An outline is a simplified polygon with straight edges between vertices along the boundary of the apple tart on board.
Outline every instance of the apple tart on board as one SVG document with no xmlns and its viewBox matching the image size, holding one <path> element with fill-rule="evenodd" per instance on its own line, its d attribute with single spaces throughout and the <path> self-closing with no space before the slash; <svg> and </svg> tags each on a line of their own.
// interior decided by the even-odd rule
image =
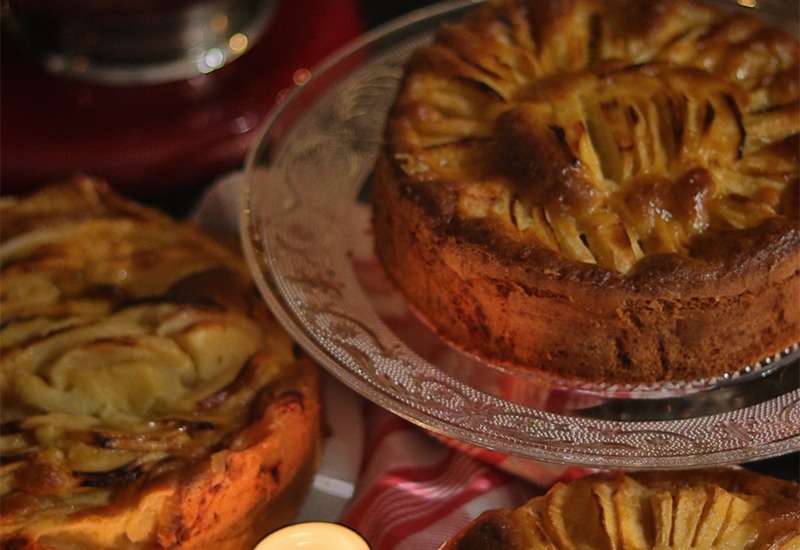
<svg viewBox="0 0 800 550">
<path fill-rule="evenodd" d="M 499 509 L 487 511 L 463 528 L 442 546 L 440 550 L 562 550 L 584 548 L 595 550 L 670 549 L 687 549 L 788 550 L 800 547 L 800 485 L 742 469 L 718 468 L 709 470 L 595 473 L 569 482 L 556 483 L 546 494 L 535 497 L 516 510 Z"/>
<path fill-rule="evenodd" d="M 51 186 L 24 198 L 4 197 L 0 206 L 2 276 L 0 350 L 2 434 L 0 452 L 0 546 L 11 549 L 66 548 L 244 548 L 252 546 L 270 530 L 293 519 L 318 464 L 320 417 L 318 367 L 302 354 L 259 299 L 245 265 L 236 252 L 196 228 L 117 195 L 107 184 L 83 176 Z"/>
<path fill-rule="evenodd" d="M 797 38 L 749 14 L 729 13 L 696 1 L 578 0 L 489 0 L 458 21 L 441 27 L 432 43 L 417 50 L 405 66 L 400 87 L 389 114 L 376 167 L 372 201 L 376 251 L 388 275 L 410 304 L 442 338 L 490 363 L 589 382 L 635 384 L 707 379 L 751 365 L 800 341 L 800 227 L 798 223 L 799 79 Z"/>
</svg>

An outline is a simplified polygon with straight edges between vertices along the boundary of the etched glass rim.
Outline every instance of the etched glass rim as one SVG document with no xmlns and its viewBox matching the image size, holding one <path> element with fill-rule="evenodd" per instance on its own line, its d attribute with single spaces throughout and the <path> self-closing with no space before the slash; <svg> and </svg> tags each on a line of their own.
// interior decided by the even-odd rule
<svg viewBox="0 0 800 550">
<path fill-rule="evenodd" d="M 460 17 L 476 2 L 460 0 L 418 10 L 365 34 L 312 69 L 310 78 L 292 91 L 267 119 L 247 158 L 240 231 L 244 253 L 263 298 L 301 347 L 337 378 L 364 397 L 430 431 L 472 445 L 536 461 L 591 467 L 638 469 L 698 467 L 740 463 L 800 450 L 800 388 L 796 380 L 800 355 L 798 346 L 720 379 L 652 388 L 609 388 L 541 382 L 541 388 L 531 388 L 535 401 L 554 395 L 591 406 L 564 411 L 530 404 L 529 397 L 510 398 L 490 387 L 496 383 L 527 384 L 524 377 L 483 381 L 465 380 L 411 348 L 379 314 L 354 259 L 365 233 L 363 204 L 358 204 L 368 182 L 392 88 L 398 79 L 400 62 L 442 22 Z M 333 236 L 334 227 L 343 233 L 338 239 Z"/>
</svg>

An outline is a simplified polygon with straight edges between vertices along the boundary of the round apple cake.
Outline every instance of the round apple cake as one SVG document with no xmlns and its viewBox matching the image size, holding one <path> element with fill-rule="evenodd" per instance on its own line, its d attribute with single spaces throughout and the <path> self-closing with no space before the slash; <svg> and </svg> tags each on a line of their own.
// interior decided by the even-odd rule
<svg viewBox="0 0 800 550">
<path fill-rule="evenodd" d="M 459 21 L 445 25 L 405 65 L 400 86 L 388 116 L 372 186 L 374 246 L 388 276 L 418 314 L 447 342 L 489 363 L 581 381 L 640 384 L 674 380 L 702 380 L 752 365 L 800 341 L 800 208 L 798 188 L 800 137 L 798 38 L 747 13 L 728 13 L 692 0 L 550 0 L 496 0 L 481 4 Z"/>
<path fill-rule="evenodd" d="M 0 202 L 0 316 L 0 501 L 0 547 L 11 549 L 252 548 L 268 531 L 293 520 L 317 467 L 320 433 L 318 367 L 303 355 L 260 300 L 245 265 L 236 252 L 192 226 L 115 194 L 107 184 L 83 176 L 21 198 L 5 197 Z"/>
<path fill-rule="evenodd" d="M 686 549 L 789 550 L 800 546 L 800 486 L 796 483 L 742 469 L 717 468 L 685 471 L 657 471 L 596 473 L 568 482 L 558 482 L 543 495 L 535 497 L 516 510 L 500 509 L 486 511 L 442 545 L 441 550 L 491 549 L 496 550 L 529 550 L 590 548 L 594 550 L 663 549 Z"/>
</svg>

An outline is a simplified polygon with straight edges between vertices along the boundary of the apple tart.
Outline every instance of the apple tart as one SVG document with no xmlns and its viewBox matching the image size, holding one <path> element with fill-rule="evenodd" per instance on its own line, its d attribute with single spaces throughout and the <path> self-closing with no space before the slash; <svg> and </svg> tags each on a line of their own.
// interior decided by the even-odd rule
<svg viewBox="0 0 800 550">
<path fill-rule="evenodd" d="M 389 114 L 373 180 L 373 222 L 377 254 L 392 282 L 443 339 L 491 363 L 587 381 L 633 384 L 702 379 L 737 370 L 786 349 L 800 339 L 800 237 L 798 179 L 800 140 L 798 39 L 747 14 L 724 12 L 695 1 L 579 0 L 493 0 L 480 5 L 458 22 L 443 25 L 432 42 L 411 55 Z"/>
<path fill-rule="evenodd" d="M 788 550 L 800 547 L 800 485 L 742 469 L 718 468 L 707 470 L 592 474 L 567 483 L 559 482 L 544 494 L 533 498 L 516 510 L 497 509 L 485 512 L 447 541 L 439 550 L 523 550 L 569 550 L 583 548 L 595 550 L 668 549 L 687 549 Z"/>
<path fill-rule="evenodd" d="M 248 548 L 270 530 L 293 519 L 317 466 L 320 434 L 319 368 L 303 355 L 260 300 L 240 255 L 196 228 L 117 195 L 103 182 L 81 176 L 22 198 L 4 197 L 0 203 L 0 303 L 2 319 L 0 326 L 0 546 L 10 549 L 69 548 Z"/>
</svg>

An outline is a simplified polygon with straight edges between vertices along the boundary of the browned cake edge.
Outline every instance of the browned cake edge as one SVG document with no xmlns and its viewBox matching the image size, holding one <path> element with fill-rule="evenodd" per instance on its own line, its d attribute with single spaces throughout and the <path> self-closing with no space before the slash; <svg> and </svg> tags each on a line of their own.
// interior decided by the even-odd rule
<svg viewBox="0 0 800 550">
<path fill-rule="evenodd" d="M 647 382 L 701 379 L 746 367 L 800 340 L 800 227 L 780 218 L 750 232 L 710 246 L 704 259 L 689 259 L 674 255 L 654 256 L 626 276 L 595 266 L 570 262 L 549 251 L 531 249 L 490 234 L 478 236 L 442 230 L 447 215 L 404 183 L 403 177 L 382 154 L 377 163 L 373 191 L 375 248 L 388 276 L 411 304 L 445 340 L 469 353 L 494 363 L 556 374 L 563 377 L 604 382 Z"/>
</svg>

